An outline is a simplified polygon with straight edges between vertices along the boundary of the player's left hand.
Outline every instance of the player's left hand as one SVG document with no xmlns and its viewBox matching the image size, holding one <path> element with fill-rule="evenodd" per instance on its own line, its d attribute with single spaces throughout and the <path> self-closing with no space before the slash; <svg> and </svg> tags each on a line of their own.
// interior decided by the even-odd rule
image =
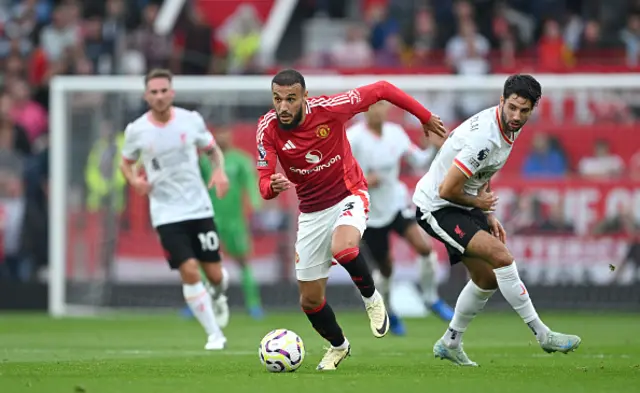
<svg viewBox="0 0 640 393">
<path fill-rule="evenodd" d="M 215 187 L 216 195 L 218 198 L 222 198 L 227 192 L 229 188 L 229 182 L 224 170 L 219 168 L 215 170 L 212 174 L 211 178 L 208 185 L 210 189 Z"/>
<path fill-rule="evenodd" d="M 430 133 L 434 134 L 444 139 L 447 135 L 447 131 L 442 121 L 438 115 L 432 114 L 432 115 L 427 123 L 423 124 L 424 135 L 428 137 Z"/>
<path fill-rule="evenodd" d="M 487 214 L 487 218 L 490 228 L 491 234 L 496 237 L 504 244 L 506 244 L 506 232 L 501 224 L 497 218 L 492 214 Z"/>
</svg>

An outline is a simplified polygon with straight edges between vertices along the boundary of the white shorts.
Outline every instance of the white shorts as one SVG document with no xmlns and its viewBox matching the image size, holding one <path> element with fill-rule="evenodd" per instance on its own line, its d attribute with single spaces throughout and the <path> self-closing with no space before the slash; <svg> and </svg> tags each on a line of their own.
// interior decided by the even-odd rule
<svg viewBox="0 0 640 393">
<path fill-rule="evenodd" d="M 328 278 L 333 259 L 331 250 L 332 234 L 336 227 L 343 225 L 348 225 L 357 228 L 362 236 L 366 228 L 369 200 L 369 194 L 365 191 L 361 191 L 356 194 L 348 196 L 333 206 L 318 212 L 306 213 L 301 213 L 298 218 L 298 228 L 295 248 L 296 252 L 295 266 L 296 270 L 296 276 L 299 281 L 313 281 L 324 278 Z"/>
</svg>

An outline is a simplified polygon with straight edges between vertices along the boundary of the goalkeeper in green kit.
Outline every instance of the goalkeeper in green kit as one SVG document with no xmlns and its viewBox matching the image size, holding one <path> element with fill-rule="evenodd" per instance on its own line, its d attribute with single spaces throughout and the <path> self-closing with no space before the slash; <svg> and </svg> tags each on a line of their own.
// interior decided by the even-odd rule
<svg viewBox="0 0 640 393">
<path fill-rule="evenodd" d="M 261 200 L 258 190 L 255 165 L 251 156 L 239 149 L 234 148 L 232 144 L 232 131 L 228 128 L 222 127 L 215 130 L 215 138 L 218 145 L 224 154 L 225 171 L 229 180 L 229 190 L 223 199 L 218 199 L 215 194 L 215 190 L 210 190 L 209 193 L 213 204 L 218 233 L 224 252 L 235 260 L 240 266 L 242 273 L 242 285 L 246 306 L 250 315 L 259 320 L 263 315 L 259 290 L 247 260 L 251 251 L 251 242 L 244 211 L 246 195 L 252 208 L 256 209 L 260 206 Z M 205 157 L 201 157 L 199 163 L 203 179 L 209 179 L 212 171 L 211 162 Z M 183 312 L 190 316 L 190 311 L 187 307 Z"/>
</svg>

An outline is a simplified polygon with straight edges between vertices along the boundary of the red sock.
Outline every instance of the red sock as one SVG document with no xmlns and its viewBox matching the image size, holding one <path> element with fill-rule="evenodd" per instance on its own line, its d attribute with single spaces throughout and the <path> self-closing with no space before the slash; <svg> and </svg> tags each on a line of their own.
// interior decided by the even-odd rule
<svg viewBox="0 0 640 393">
<path fill-rule="evenodd" d="M 358 246 L 340 251 L 334 255 L 334 257 L 338 263 L 344 267 L 350 275 L 352 280 L 360 291 L 363 297 L 370 298 L 375 293 L 375 287 L 373 279 L 365 260 L 360 254 Z"/>
</svg>

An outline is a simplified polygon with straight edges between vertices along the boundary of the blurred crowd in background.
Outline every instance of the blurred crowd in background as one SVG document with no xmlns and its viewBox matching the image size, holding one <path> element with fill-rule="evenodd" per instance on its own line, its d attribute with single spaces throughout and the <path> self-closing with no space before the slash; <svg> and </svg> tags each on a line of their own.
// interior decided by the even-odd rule
<svg viewBox="0 0 640 393">
<path fill-rule="evenodd" d="M 199 75 L 216 74 L 268 74 L 279 67 L 292 66 L 324 73 L 453 73 L 469 75 L 519 71 L 536 72 L 602 72 L 637 71 L 640 64 L 640 0 L 581 1 L 577 0 L 299 0 L 276 52 L 276 64 L 264 64 L 259 57 L 261 30 L 266 18 L 257 1 L 247 1 L 235 8 L 222 22 L 213 23 L 202 7 L 227 0 L 204 0 L 188 2 L 168 36 L 157 35 L 153 28 L 162 0 L 0 0 L 0 161 L 1 235 L 0 276 L 27 277 L 24 271 L 47 264 L 48 84 L 55 75 L 140 75 L 154 67 L 167 67 L 177 74 Z M 516 170 L 522 178 L 555 179 L 568 177 L 590 179 L 640 179 L 640 151 L 622 154 L 604 128 L 601 137 L 592 139 L 587 150 L 581 149 L 580 158 L 568 151 L 567 139 L 558 138 L 558 133 L 538 132 L 521 151 L 524 156 Z M 510 227 L 521 233 L 542 232 L 552 224 L 555 233 L 575 233 L 561 208 L 542 209 L 536 197 L 525 197 L 515 205 L 521 214 L 510 215 Z M 76 125 L 93 126 L 106 143 L 100 151 L 113 156 L 117 151 L 116 137 L 107 136 L 125 125 L 103 122 L 95 126 L 86 114 L 102 104 L 98 95 L 75 97 L 73 117 Z M 622 105 L 614 105 L 618 100 L 608 100 L 604 120 L 636 127 L 640 100 L 627 98 Z M 628 212 L 589 229 L 595 233 L 638 233 L 637 212 Z M 467 113 L 458 113 L 449 119 L 452 126 Z M 89 160 L 89 150 L 79 153 L 85 161 Z"/>
</svg>

